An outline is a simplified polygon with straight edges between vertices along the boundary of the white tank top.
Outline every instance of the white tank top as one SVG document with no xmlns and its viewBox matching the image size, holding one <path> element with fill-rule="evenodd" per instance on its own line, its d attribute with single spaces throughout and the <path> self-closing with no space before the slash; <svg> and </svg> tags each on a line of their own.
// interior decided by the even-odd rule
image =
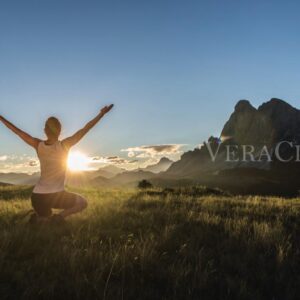
<svg viewBox="0 0 300 300">
<path fill-rule="evenodd" d="M 64 190 L 65 177 L 67 165 L 67 159 L 68 153 L 63 147 L 60 141 L 58 141 L 51 145 L 44 144 L 46 142 L 40 142 L 38 146 L 37 152 L 40 163 L 41 174 L 40 178 L 38 182 L 35 186 L 33 190 L 34 193 L 52 193 L 59 192 Z"/>
</svg>

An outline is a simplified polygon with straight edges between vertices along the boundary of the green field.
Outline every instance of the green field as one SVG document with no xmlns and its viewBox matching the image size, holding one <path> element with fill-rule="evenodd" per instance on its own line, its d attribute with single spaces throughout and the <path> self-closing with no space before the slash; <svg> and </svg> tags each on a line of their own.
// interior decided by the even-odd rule
<svg viewBox="0 0 300 300">
<path fill-rule="evenodd" d="M 66 226 L 61 227 L 48 224 L 38 227 L 27 224 L 28 218 L 22 216 L 30 207 L 30 189 L 23 187 L 0 187 L 0 262 L 0 299 L 177 299 L 300 299 L 300 199 L 287 199 L 259 197 L 212 195 L 207 191 L 200 189 L 186 189 L 164 192 L 153 190 L 141 192 L 137 190 L 83 189 L 79 191 L 89 199 L 89 206 L 83 213 L 70 218 Z"/>
</svg>

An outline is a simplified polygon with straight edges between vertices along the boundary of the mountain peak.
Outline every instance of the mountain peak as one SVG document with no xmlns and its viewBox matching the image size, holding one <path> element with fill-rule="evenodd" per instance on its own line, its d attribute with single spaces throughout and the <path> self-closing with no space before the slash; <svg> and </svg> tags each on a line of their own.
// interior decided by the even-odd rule
<svg viewBox="0 0 300 300">
<path fill-rule="evenodd" d="M 172 163 L 173 161 L 166 157 L 162 157 L 159 161 L 158 164 L 163 163 Z"/>
<path fill-rule="evenodd" d="M 235 106 L 235 112 L 240 112 L 256 110 L 251 104 L 250 101 L 246 100 L 239 100 Z"/>
<path fill-rule="evenodd" d="M 260 106 L 259 106 L 258 110 L 261 111 L 265 111 L 277 109 L 282 110 L 280 109 L 296 110 L 296 108 L 295 108 L 285 101 L 281 99 L 277 98 L 271 98 L 270 100 L 264 103 Z"/>
<path fill-rule="evenodd" d="M 157 173 L 165 171 L 170 167 L 173 162 L 173 161 L 166 157 L 162 157 L 156 164 L 150 165 L 149 165 L 145 168 L 142 170 L 149 171 L 155 173 Z"/>
<path fill-rule="evenodd" d="M 284 140 L 290 140 L 299 139 L 298 129 L 300 125 L 300 111 L 283 100 L 276 98 L 272 98 L 255 109 L 248 100 L 240 100 L 236 105 L 234 111 L 225 125 L 220 136 L 230 136 L 236 143 L 243 145 L 245 144 L 250 145 L 264 145 L 273 146 L 278 142 Z"/>
<path fill-rule="evenodd" d="M 226 154 L 224 149 L 228 145 L 250 145 L 254 147 L 255 155 L 259 154 L 259 151 L 265 146 L 269 149 L 274 149 L 279 142 L 284 141 L 291 141 L 296 144 L 300 144 L 300 136 L 299 132 L 300 124 L 300 111 L 281 99 L 274 98 L 260 105 L 258 109 L 254 108 L 248 100 L 242 100 L 238 101 L 233 112 L 221 131 L 221 135 L 226 143 L 223 148 L 220 148 L 218 160 L 213 163 L 206 147 L 184 153 L 179 160 L 173 163 L 166 173 L 169 176 L 180 176 L 183 178 L 196 178 L 208 173 L 222 170 L 228 168 L 248 167 L 253 168 L 269 169 L 271 165 L 264 162 L 255 164 L 248 162 L 229 166 L 226 162 Z M 293 156 L 294 149 L 283 150 L 286 157 L 290 157 L 290 152 Z M 207 141 L 211 143 L 218 142 L 215 137 L 210 137 Z"/>
</svg>

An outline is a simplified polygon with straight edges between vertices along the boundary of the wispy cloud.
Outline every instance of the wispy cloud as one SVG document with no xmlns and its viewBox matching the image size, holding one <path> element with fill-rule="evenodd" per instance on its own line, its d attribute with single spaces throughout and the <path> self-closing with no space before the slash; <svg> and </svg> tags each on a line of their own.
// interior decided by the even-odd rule
<svg viewBox="0 0 300 300">
<path fill-rule="evenodd" d="M 125 149 L 120 150 L 123 152 L 127 152 L 128 157 L 147 158 L 159 156 L 164 156 L 177 155 L 182 153 L 183 152 L 181 148 L 186 145 L 182 144 L 161 144 L 157 145 L 145 145 L 134 147 L 132 147 Z"/>
<path fill-rule="evenodd" d="M 33 173 L 39 171 L 39 163 L 38 158 L 29 156 L 24 154 L 25 155 L 15 155 L 0 155 L 0 172 L 7 173 L 11 172 L 22 173 Z M 118 156 L 109 156 L 105 157 L 101 156 L 86 156 L 86 163 L 89 170 L 96 170 L 106 165 L 115 165 L 124 168 L 129 169 L 133 169 L 138 167 L 139 162 L 136 158 L 135 160 L 125 158 Z"/>
<path fill-rule="evenodd" d="M 132 160 L 128 159 L 118 156 L 109 156 L 105 157 L 95 156 L 96 157 L 92 157 L 90 163 L 95 166 L 96 165 L 100 166 L 103 165 L 111 164 L 114 165 L 127 167 L 125 166 L 129 164 L 132 165 L 138 163 L 138 160 Z"/>
<path fill-rule="evenodd" d="M 107 165 L 115 165 L 130 170 L 140 167 L 144 167 L 150 164 L 156 163 L 161 157 L 166 156 L 173 160 L 177 160 L 183 152 L 182 148 L 185 144 L 160 144 L 158 145 L 145 145 L 127 148 L 121 150 L 124 154 L 119 156 L 116 155 L 112 156 L 90 156 L 86 155 L 86 163 L 89 170 L 95 170 Z M 33 173 L 39 171 L 39 163 L 38 158 L 27 155 L 4 155 L 6 154 L 0 156 L 0 172 L 20 172 Z M 126 151 L 127 157 L 124 156 Z"/>
<path fill-rule="evenodd" d="M 8 157 L 7 155 L 3 155 L 1 156 L 0 157 L 0 161 L 5 161 L 9 158 Z"/>
<path fill-rule="evenodd" d="M 4 155 L 0 156 L 0 172 L 6 172 L 4 173 L 13 172 L 18 172 L 33 173 L 39 171 L 39 163 L 37 158 L 29 156 L 25 154 L 21 155 Z"/>
</svg>

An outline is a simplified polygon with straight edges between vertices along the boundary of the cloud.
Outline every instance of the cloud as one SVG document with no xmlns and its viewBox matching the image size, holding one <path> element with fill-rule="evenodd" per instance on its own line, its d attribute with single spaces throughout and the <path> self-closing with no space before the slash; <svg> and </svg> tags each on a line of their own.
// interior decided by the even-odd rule
<svg viewBox="0 0 300 300">
<path fill-rule="evenodd" d="M 39 162 L 35 160 L 31 160 L 30 162 L 29 160 L 29 166 L 33 166 L 31 167 L 35 166 L 38 166 L 39 164 Z"/>
<path fill-rule="evenodd" d="M 128 153 L 128 157 L 134 157 L 135 155 L 136 154 L 132 151 L 129 151 Z"/>
<path fill-rule="evenodd" d="M 132 157 L 145 158 L 166 155 L 173 155 L 182 153 L 181 148 L 185 144 L 162 144 L 158 145 L 144 145 L 136 147 L 132 147 L 125 149 L 120 150 L 123 152 L 128 152 L 128 157 Z"/>
<path fill-rule="evenodd" d="M 128 162 L 129 161 L 125 159 L 120 157 L 114 156 L 116 157 L 109 157 L 107 158 L 109 163 L 116 164 L 123 164 Z"/>
<path fill-rule="evenodd" d="M 127 169 L 133 169 L 157 162 L 160 157 L 166 156 L 175 161 L 182 153 L 181 147 L 185 145 L 181 144 L 161 144 L 159 145 L 144 145 L 136 147 L 131 147 L 126 149 L 122 149 L 123 155 L 119 156 L 115 155 L 111 156 L 86 156 L 86 160 L 89 170 L 96 170 L 106 165 L 115 165 Z M 39 171 L 39 162 L 37 158 L 25 154 L 21 155 L 0 155 L 0 172 L 22 172 L 33 173 Z M 128 157 L 125 157 L 124 153 L 125 151 Z"/>
<path fill-rule="evenodd" d="M 113 164 L 119 165 L 134 164 L 140 162 L 137 159 L 133 160 L 131 160 L 117 156 L 111 156 L 113 157 L 108 157 L 106 158 L 108 163 Z"/>
<path fill-rule="evenodd" d="M 128 162 L 131 163 L 131 164 L 139 162 L 139 160 L 133 160 Z"/>
<path fill-rule="evenodd" d="M 103 157 L 95 156 L 97 157 L 92 157 L 90 163 L 93 164 L 109 164 L 120 165 L 133 164 L 139 161 L 137 160 L 131 160 L 117 156 L 111 156 Z"/>
<path fill-rule="evenodd" d="M 141 159 L 145 158 L 149 158 L 150 157 L 148 153 L 143 152 L 143 153 L 138 154 L 137 153 L 136 158 L 143 158 Z"/>
<path fill-rule="evenodd" d="M 0 156 L 0 172 L 6 172 L 4 173 L 13 172 L 24 172 L 31 173 L 39 171 L 39 164 L 38 160 L 34 157 L 29 156 L 25 154 L 21 155 L 17 155 L 11 154 L 13 155 L 4 155 Z"/>
<path fill-rule="evenodd" d="M 102 158 L 97 156 L 95 157 L 90 158 L 93 160 L 91 161 L 98 161 Z"/>
<path fill-rule="evenodd" d="M 117 156 L 111 156 L 106 158 L 109 160 L 115 160 L 120 158 Z"/>
</svg>

